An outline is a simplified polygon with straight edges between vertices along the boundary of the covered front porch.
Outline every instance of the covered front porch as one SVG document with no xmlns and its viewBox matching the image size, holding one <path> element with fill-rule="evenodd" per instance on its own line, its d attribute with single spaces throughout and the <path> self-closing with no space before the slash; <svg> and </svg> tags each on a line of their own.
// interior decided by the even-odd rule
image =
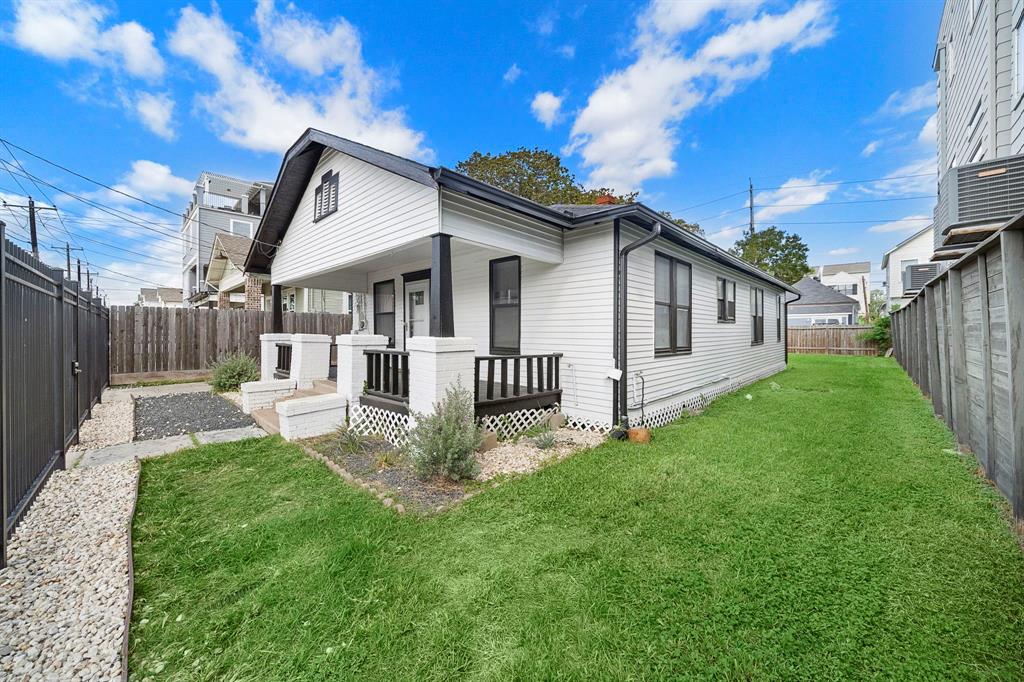
<svg viewBox="0 0 1024 682">
<path fill-rule="evenodd" d="M 322 370 L 324 378 L 336 379 L 338 391 L 348 402 L 400 414 L 429 412 L 448 387 L 457 384 L 472 392 L 478 418 L 519 411 L 550 408 L 562 402 L 562 349 L 541 327 L 538 316 L 543 315 L 543 297 L 530 294 L 551 277 L 561 258 L 559 253 L 527 256 L 440 233 L 368 258 L 297 279 L 273 282 L 275 292 L 284 287 L 316 287 L 360 292 L 353 315 L 353 334 L 335 338 L 330 355 L 338 360 Z M 280 379 L 293 376 L 293 341 L 288 339 L 275 342 L 273 377 Z M 534 288 L 524 287 L 524 272 L 528 272 Z"/>
</svg>

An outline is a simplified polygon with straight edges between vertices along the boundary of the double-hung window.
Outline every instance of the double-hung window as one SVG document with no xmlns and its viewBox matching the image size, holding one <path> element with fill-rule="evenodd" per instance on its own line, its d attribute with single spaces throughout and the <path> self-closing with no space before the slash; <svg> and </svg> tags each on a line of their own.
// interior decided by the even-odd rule
<svg viewBox="0 0 1024 682">
<path fill-rule="evenodd" d="M 490 260 L 489 296 L 490 304 L 490 345 L 492 354 L 520 354 L 520 312 L 521 262 L 518 256 Z"/>
<path fill-rule="evenodd" d="M 776 316 L 777 338 L 778 343 L 782 341 L 782 299 L 781 295 L 777 295 L 776 300 Z"/>
<path fill-rule="evenodd" d="M 395 294 L 395 279 L 373 283 L 373 300 L 374 334 L 388 336 L 388 347 L 395 347 L 396 324 L 395 309 L 396 305 Z"/>
<path fill-rule="evenodd" d="M 752 346 L 764 343 L 764 293 L 763 289 L 752 287 L 750 289 L 751 330 Z"/>
<path fill-rule="evenodd" d="M 338 207 L 338 194 L 339 178 L 338 173 L 329 171 L 322 176 L 320 185 L 315 189 L 314 218 L 314 222 L 320 220 L 336 211 Z"/>
<path fill-rule="evenodd" d="M 655 352 L 660 353 L 689 352 L 692 347 L 691 291 L 692 275 L 690 264 L 662 254 L 655 254 Z"/>
<path fill-rule="evenodd" d="M 728 280 L 724 278 L 717 278 L 717 316 L 718 322 L 734 322 L 736 309 L 736 282 L 732 280 Z"/>
</svg>

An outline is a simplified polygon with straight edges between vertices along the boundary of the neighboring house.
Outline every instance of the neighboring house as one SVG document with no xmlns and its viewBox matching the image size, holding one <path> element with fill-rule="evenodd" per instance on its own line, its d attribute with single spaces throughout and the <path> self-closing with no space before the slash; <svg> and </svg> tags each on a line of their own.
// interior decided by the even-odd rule
<svg viewBox="0 0 1024 682">
<path fill-rule="evenodd" d="M 208 296 L 201 302 L 208 307 L 215 307 L 219 309 L 236 308 L 251 310 L 269 310 L 271 305 L 271 290 L 268 278 L 244 274 L 245 260 L 254 239 L 239 235 L 218 233 L 215 237 L 207 267 Z M 352 294 L 320 289 L 288 288 L 282 291 L 282 311 L 298 312 L 352 313 Z"/>
<path fill-rule="evenodd" d="M 871 266 L 870 262 L 855 262 L 816 266 L 812 266 L 818 280 L 823 284 L 846 296 L 858 303 L 858 310 L 867 310 L 870 297 L 870 286 Z"/>
<path fill-rule="evenodd" d="M 891 311 L 895 305 L 901 307 L 916 295 L 922 286 L 940 273 L 940 263 L 929 262 L 933 251 L 933 229 L 929 225 L 888 250 L 882 257 L 881 265 L 886 277 L 886 295 L 887 309 Z"/>
<path fill-rule="evenodd" d="M 859 308 L 859 304 L 851 298 L 820 282 L 814 277 L 806 276 L 794 285 L 801 298 L 796 301 L 791 300 L 788 305 L 790 326 L 837 325 L 856 324 Z"/>
<path fill-rule="evenodd" d="M 933 63 L 937 78 L 938 200 L 934 211 L 933 260 L 953 260 L 969 251 L 1024 208 L 1024 106 L 1020 106 L 1024 90 L 1024 38 L 1022 24 L 1024 5 L 1012 0 L 947 0 L 944 5 Z"/>
<path fill-rule="evenodd" d="M 191 201 L 184 214 L 181 231 L 183 244 L 182 285 L 189 305 L 193 307 L 212 307 L 216 305 L 216 292 L 209 291 L 206 269 L 209 262 L 215 236 L 219 234 L 229 234 L 252 238 L 264 210 L 272 185 L 261 182 L 251 182 L 204 171 L 196 182 Z"/>
<path fill-rule="evenodd" d="M 136 305 L 147 307 L 168 307 L 179 308 L 183 306 L 183 298 L 181 289 L 161 287 L 159 288 L 141 288 L 137 300 Z"/>
<path fill-rule="evenodd" d="M 474 392 L 478 416 L 558 404 L 573 424 L 607 427 L 624 415 L 653 424 L 664 423 L 713 396 L 786 368 L 784 296 L 796 290 L 677 225 L 645 205 L 542 206 L 445 168 L 431 167 L 315 130 L 308 130 L 286 153 L 256 239 L 280 246 L 274 251 L 251 247 L 245 271 L 270 277 L 277 298 L 282 287 L 325 288 L 367 293 L 364 334 L 372 333 L 365 357 L 374 371 L 353 395 L 339 378 L 338 391 L 359 406 L 393 412 L 429 410 L 445 386 L 457 381 Z M 436 397 L 417 404 L 411 393 Z M 353 366 L 366 366 L 360 354 Z"/>
</svg>

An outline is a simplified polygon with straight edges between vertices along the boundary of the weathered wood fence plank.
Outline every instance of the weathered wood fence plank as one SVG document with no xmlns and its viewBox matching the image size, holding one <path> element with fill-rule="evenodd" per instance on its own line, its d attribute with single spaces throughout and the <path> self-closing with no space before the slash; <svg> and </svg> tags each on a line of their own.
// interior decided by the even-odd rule
<svg viewBox="0 0 1024 682">
<path fill-rule="evenodd" d="M 789 327 L 787 343 L 789 353 L 808 353 L 846 355 L 878 355 L 879 351 L 878 345 L 873 341 L 862 338 L 863 334 L 872 330 L 873 326 L 863 325 L 818 325 L 806 327 Z"/>
</svg>

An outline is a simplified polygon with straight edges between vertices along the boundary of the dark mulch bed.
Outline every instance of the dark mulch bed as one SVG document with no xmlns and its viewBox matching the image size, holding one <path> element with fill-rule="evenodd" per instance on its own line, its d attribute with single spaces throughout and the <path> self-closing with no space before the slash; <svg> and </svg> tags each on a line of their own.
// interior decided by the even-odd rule
<svg viewBox="0 0 1024 682">
<path fill-rule="evenodd" d="M 253 425 L 254 421 L 226 399 L 218 395 L 206 392 L 174 394 L 161 396 L 138 398 L 135 402 L 135 440 L 146 440 L 206 431 L 237 428 Z"/>
<path fill-rule="evenodd" d="M 460 500 L 466 495 L 466 488 L 458 483 L 442 480 L 422 480 L 417 477 L 412 466 L 402 459 L 401 455 L 389 442 L 378 439 L 362 439 L 362 449 L 354 452 L 339 447 L 337 436 L 326 436 L 309 441 L 309 445 L 319 453 L 328 457 L 357 478 L 387 490 L 395 500 L 411 510 L 422 512 L 431 512 Z M 383 466 L 380 462 L 383 453 L 388 453 L 391 462 Z"/>
</svg>

